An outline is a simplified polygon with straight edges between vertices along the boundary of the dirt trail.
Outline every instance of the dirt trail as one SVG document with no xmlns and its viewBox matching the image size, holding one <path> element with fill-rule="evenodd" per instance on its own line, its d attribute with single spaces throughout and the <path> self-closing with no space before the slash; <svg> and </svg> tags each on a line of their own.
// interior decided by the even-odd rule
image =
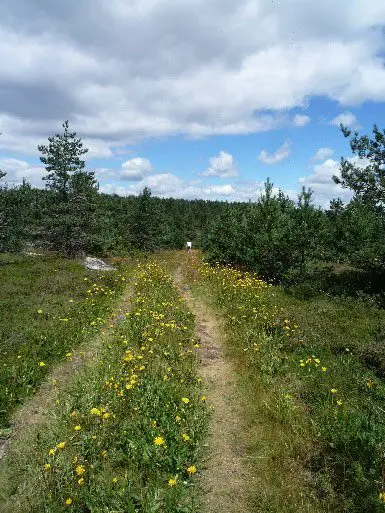
<svg viewBox="0 0 385 513">
<path fill-rule="evenodd" d="M 244 452 L 240 438 L 242 427 L 241 399 L 237 391 L 235 373 L 231 365 L 223 355 L 223 344 L 224 336 L 220 318 L 212 311 L 207 303 L 193 296 L 188 285 L 184 284 L 181 267 L 175 273 L 175 281 L 189 306 L 196 318 L 196 333 L 202 345 L 200 350 L 201 366 L 200 371 L 207 388 L 208 403 L 213 409 L 210 425 L 207 460 L 202 474 L 203 504 L 202 513 L 251 513 L 246 502 L 247 490 L 252 478 L 242 455 Z"/>
<path fill-rule="evenodd" d="M 36 426 L 42 425 L 47 418 L 47 414 L 54 403 L 60 391 L 68 385 L 78 374 L 88 364 L 96 358 L 104 343 L 107 341 L 115 326 L 120 320 L 124 318 L 124 314 L 128 311 L 131 303 L 132 287 L 128 287 L 114 313 L 106 322 L 104 326 L 92 340 L 83 344 L 73 351 L 71 359 L 60 363 L 55 366 L 35 395 L 27 399 L 24 403 L 15 413 L 11 422 L 12 430 L 12 434 L 7 438 L 0 438 L 0 461 L 7 454 L 7 450 L 11 442 L 17 439 L 19 435 Z"/>
</svg>

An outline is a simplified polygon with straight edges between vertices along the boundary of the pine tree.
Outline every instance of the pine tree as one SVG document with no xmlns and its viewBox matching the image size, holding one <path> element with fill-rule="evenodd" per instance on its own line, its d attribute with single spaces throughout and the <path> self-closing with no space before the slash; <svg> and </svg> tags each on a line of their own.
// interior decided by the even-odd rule
<svg viewBox="0 0 385 513">
<path fill-rule="evenodd" d="M 49 144 L 37 146 L 42 155 L 39 160 L 45 165 L 48 175 L 42 178 L 47 181 L 46 187 L 54 192 L 54 200 L 47 212 L 46 224 L 49 237 L 53 249 L 61 251 L 70 256 L 84 253 L 88 246 L 92 235 L 93 215 L 95 208 L 96 194 L 98 185 L 93 172 L 84 171 L 85 162 L 81 157 L 89 151 L 84 147 L 81 139 L 76 137 L 76 132 L 69 132 L 69 124 L 66 120 L 63 124 L 64 132 L 48 138 Z"/>
<path fill-rule="evenodd" d="M 342 158 L 340 171 L 341 177 L 333 176 L 334 182 L 352 190 L 356 198 L 368 203 L 376 205 L 385 205 L 385 130 L 380 131 L 375 124 L 373 130 L 374 138 L 372 139 L 365 135 L 361 137 L 356 131 L 350 141 L 350 145 L 353 155 L 357 155 L 359 159 L 367 160 L 368 164 L 364 167 L 358 166 L 356 162 Z M 351 131 L 346 127 L 341 124 L 341 131 L 346 138 L 350 137 Z"/>
<path fill-rule="evenodd" d="M 133 246 L 137 249 L 148 252 L 154 251 L 157 245 L 156 237 L 159 229 L 159 217 L 154 200 L 151 195 L 151 190 L 147 187 L 145 187 L 139 196 L 137 202 L 132 218 L 131 232 L 129 236 L 131 239 Z"/>
</svg>

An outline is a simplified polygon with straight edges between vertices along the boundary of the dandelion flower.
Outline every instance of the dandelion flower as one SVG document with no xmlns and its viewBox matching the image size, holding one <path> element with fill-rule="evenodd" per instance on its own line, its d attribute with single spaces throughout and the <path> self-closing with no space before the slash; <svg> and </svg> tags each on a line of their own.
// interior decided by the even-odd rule
<svg viewBox="0 0 385 513">
<path fill-rule="evenodd" d="M 201 401 L 204 402 L 206 401 L 207 397 L 204 395 L 201 396 Z"/>
<path fill-rule="evenodd" d="M 42 314 L 43 312 L 43 311 L 40 307 L 37 311 L 38 314 Z"/>
<path fill-rule="evenodd" d="M 342 405 L 342 401 L 341 400 L 337 400 L 337 405 L 340 406 Z"/>
<path fill-rule="evenodd" d="M 53 448 L 49 450 L 49 455 L 55 455 L 56 451 L 56 448 Z"/>
<path fill-rule="evenodd" d="M 45 365 L 44 361 L 40 361 L 39 364 L 40 367 L 44 367 Z"/>
<path fill-rule="evenodd" d="M 333 388 L 329 391 L 333 394 L 336 394 L 337 393 L 337 389 Z"/>
<path fill-rule="evenodd" d="M 49 464 L 45 464 L 44 467 L 46 471 L 50 470 L 51 468 L 51 464 L 47 463 Z"/>
<path fill-rule="evenodd" d="M 187 468 L 187 472 L 191 475 L 196 473 L 197 472 L 197 468 L 193 465 Z"/>
<path fill-rule="evenodd" d="M 75 431 L 80 431 L 81 430 L 81 426 L 80 425 L 76 425 L 74 428 Z"/>
<path fill-rule="evenodd" d="M 64 449 L 64 448 L 66 444 L 66 442 L 61 442 L 57 445 L 57 449 Z"/>
<path fill-rule="evenodd" d="M 97 408 L 95 408 L 95 407 L 91 409 L 90 412 L 91 414 L 99 416 L 101 415 L 101 411 Z"/>
<path fill-rule="evenodd" d="M 191 401 L 186 397 L 184 397 L 181 399 L 184 404 L 187 404 Z"/>
<path fill-rule="evenodd" d="M 82 476 L 85 472 L 86 470 L 84 466 L 82 465 L 78 465 L 75 469 L 75 471 L 78 476 Z"/>
<path fill-rule="evenodd" d="M 77 482 L 79 486 L 80 486 L 84 485 L 84 481 L 85 482 L 83 477 L 81 477 Z"/>
<path fill-rule="evenodd" d="M 165 443 L 165 442 L 163 438 L 158 436 L 154 440 L 154 444 L 158 446 L 166 444 Z"/>
<path fill-rule="evenodd" d="M 175 486 L 177 482 L 176 479 L 172 478 L 171 477 L 168 481 L 168 483 L 170 487 Z"/>
<path fill-rule="evenodd" d="M 70 506 L 72 503 L 73 502 L 71 498 L 67 498 L 65 502 L 66 505 Z"/>
</svg>

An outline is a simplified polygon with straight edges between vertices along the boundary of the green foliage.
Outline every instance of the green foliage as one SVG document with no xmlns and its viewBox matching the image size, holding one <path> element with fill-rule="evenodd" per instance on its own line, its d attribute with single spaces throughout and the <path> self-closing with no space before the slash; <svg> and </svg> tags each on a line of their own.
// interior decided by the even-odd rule
<svg viewBox="0 0 385 513">
<path fill-rule="evenodd" d="M 95 211 L 96 195 L 98 186 L 93 172 L 84 171 L 85 163 L 80 157 L 89 151 L 84 148 L 80 138 L 76 138 L 76 132 L 70 133 L 68 121 L 63 124 L 64 132 L 48 138 L 50 144 L 37 147 L 43 156 L 39 158 L 46 166 L 47 176 L 43 177 L 47 182 L 47 188 L 54 192 L 53 200 L 45 214 L 46 229 L 48 234 L 48 239 L 52 246 L 52 249 L 61 251 L 68 255 L 73 256 L 84 253 L 89 245 L 90 234 L 93 230 L 93 215 Z"/>
<path fill-rule="evenodd" d="M 350 141 L 350 146 L 352 151 L 358 158 L 367 160 L 368 164 L 364 167 L 360 166 L 355 162 L 344 158 L 341 159 L 340 177 L 334 175 L 333 180 L 344 187 L 351 189 L 354 193 L 356 198 L 373 205 L 384 204 L 385 200 L 385 130 L 381 131 L 375 124 L 373 127 L 373 140 L 366 135 L 360 136 L 356 131 Z M 348 128 L 341 125 L 341 130 L 346 138 L 350 137 L 351 132 Z"/>
<path fill-rule="evenodd" d="M 222 215 L 214 221 L 207 235 L 204 246 L 211 261 L 235 265 L 256 271 L 260 275 L 273 280 L 281 280 L 289 274 L 297 279 L 303 276 L 309 263 L 316 258 L 320 258 L 320 249 L 324 214 L 311 204 L 311 192 L 303 190 L 299 196 L 298 206 L 281 192 L 273 194 L 273 184 L 268 180 L 265 185 L 265 191 L 256 203 L 240 204 L 228 206 Z"/>
<path fill-rule="evenodd" d="M 151 192 L 149 188 L 145 187 L 139 196 L 132 215 L 131 229 L 128 235 L 131 245 L 137 249 L 146 252 L 154 251 L 156 246 L 156 237 L 159 227 L 159 214 L 157 210 L 156 205 L 151 196 Z"/>
<path fill-rule="evenodd" d="M 66 200 L 68 197 L 72 188 L 72 177 L 75 173 L 79 173 L 85 168 L 85 161 L 81 159 L 81 156 L 87 153 L 88 149 L 83 148 L 83 144 L 80 138 L 76 138 L 76 132 L 69 132 L 69 124 L 67 120 L 63 124 L 64 132 L 48 138 L 49 145 L 39 145 L 38 148 L 42 155 L 40 159 L 45 166 L 48 173 L 43 179 L 47 181 L 48 188 L 57 192 L 62 200 Z"/>
</svg>

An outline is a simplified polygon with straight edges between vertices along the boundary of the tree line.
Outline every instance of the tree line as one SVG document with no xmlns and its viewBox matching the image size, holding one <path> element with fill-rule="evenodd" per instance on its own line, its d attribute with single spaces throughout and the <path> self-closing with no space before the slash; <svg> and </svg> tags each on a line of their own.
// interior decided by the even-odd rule
<svg viewBox="0 0 385 513">
<path fill-rule="evenodd" d="M 204 249 L 210 261 L 252 269 L 269 280 L 292 282 L 301 281 L 314 272 L 320 262 L 344 263 L 358 268 L 385 274 L 385 132 L 374 126 L 372 137 L 353 134 L 345 127 L 341 126 L 344 136 L 349 138 L 352 154 L 360 159 L 361 165 L 355 159 L 341 159 L 341 174 L 333 178 L 335 182 L 353 191 L 353 199 L 345 205 L 339 197 L 331 201 L 328 209 L 322 209 L 313 203 L 313 191 L 303 188 L 295 202 L 283 193 L 273 194 L 273 184 L 267 179 L 263 194 L 255 201 L 232 203 L 200 200 L 164 199 L 153 197 L 146 187 L 139 196 L 122 197 L 100 193 L 94 172 L 85 169 L 84 156 L 88 151 L 66 120 L 62 132 L 48 138 L 48 144 L 39 146 L 40 158 L 45 167 L 45 190 L 34 188 L 25 181 L 18 187 L 7 187 L 5 173 L 0 175 L 0 252 L 16 252 L 29 247 L 39 247 L 73 256 L 87 253 L 102 256 L 123 255 L 136 250 L 151 251 L 164 248 L 181 249 L 187 240 L 193 240 L 195 246 Z"/>
</svg>

